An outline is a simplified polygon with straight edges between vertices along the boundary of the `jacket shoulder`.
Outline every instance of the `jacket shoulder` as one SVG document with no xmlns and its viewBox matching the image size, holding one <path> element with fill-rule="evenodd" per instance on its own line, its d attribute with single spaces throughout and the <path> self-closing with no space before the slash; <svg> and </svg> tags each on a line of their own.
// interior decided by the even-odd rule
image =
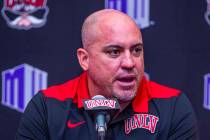
<svg viewBox="0 0 210 140">
<path fill-rule="evenodd" d="M 77 89 L 79 83 L 80 77 L 77 77 L 77 78 L 70 80 L 63 84 L 59 85 L 52 86 L 46 89 L 41 91 L 44 95 L 45 97 L 52 98 L 62 101 L 63 101 L 69 98 L 73 98 L 75 96 Z"/>
<path fill-rule="evenodd" d="M 155 82 L 150 81 L 149 84 L 149 93 L 151 98 L 169 98 L 173 97 L 178 96 L 180 95 L 181 91 L 177 89 L 168 87 L 166 86 L 161 85 Z"/>
</svg>

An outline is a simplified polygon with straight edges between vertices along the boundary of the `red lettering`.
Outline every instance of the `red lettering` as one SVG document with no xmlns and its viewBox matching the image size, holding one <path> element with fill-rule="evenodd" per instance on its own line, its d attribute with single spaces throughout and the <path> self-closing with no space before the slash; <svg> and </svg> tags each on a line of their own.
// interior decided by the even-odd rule
<svg viewBox="0 0 210 140">
<path fill-rule="evenodd" d="M 159 118 L 153 115 L 145 114 L 135 114 L 130 118 L 128 118 L 128 119 L 124 121 L 125 125 L 125 133 L 127 134 L 131 132 L 129 131 L 139 128 L 143 128 L 148 130 L 152 133 L 155 133 L 156 128 L 157 124 L 157 123 L 159 120 Z"/>
<path fill-rule="evenodd" d="M 142 114 L 143 119 L 142 122 L 143 120 L 142 128 L 144 128 L 150 130 L 150 123 L 149 122 L 147 123 L 148 114 Z"/>
<path fill-rule="evenodd" d="M 124 121 L 125 125 L 125 134 L 129 134 L 131 130 L 130 126 L 129 125 L 130 120 L 129 122 L 130 119 L 127 119 Z"/>
<path fill-rule="evenodd" d="M 13 8 L 15 5 L 19 5 L 20 7 L 20 4 L 24 4 L 21 6 L 27 5 L 31 5 L 37 7 L 43 7 L 45 3 L 43 3 L 47 0 L 6 0 L 6 7 L 11 8 Z"/>
<path fill-rule="evenodd" d="M 111 108 L 115 108 L 116 101 L 112 100 L 110 100 L 110 106 Z"/>
<path fill-rule="evenodd" d="M 14 0 L 7 0 L 6 3 L 6 7 L 11 8 L 13 7 L 15 3 Z"/>
<path fill-rule="evenodd" d="M 134 127 L 134 129 L 138 127 L 139 128 L 141 128 L 141 122 L 142 124 L 141 119 L 142 121 L 141 116 L 140 114 L 136 114 L 133 116 L 134 122 L 133 129 Z"/>
<path fill-rule="evenodd" d="M 157 123 L 159 120 L 159 118 L 155 116 L 151 115 L 149 115 L 150 121 L 151 126 L 150 124 L 151 128 L 150 129 L 151 133 L 154 133 L 156 128 Z"/>
<path fill-rule="evenodd" d="M 97 106 L 101 106 L 102 103 L 101 100 L 95 100 L 95 105 Z"/>
<path fill-rule="evenodd" d="M 85 103 L 87 107 L 87 108 L 91 109 L 91 105 L 90 101 L 85 101 Z"/>
<path fill-rule="evenodd" d="M 109 101 L 107 100 L 103 100 L 104 102 L 104 106 L 110 107 L 109 106 Z"/>
<path fill-rule="evenodd" d="M 112 100 L 96 99 L 98 100 L 91 100 L 85 101 L 85 103 L 88 109 L 89 108 L 90 109 L 96 107 L 103 106 L 113 108 L 115 108 L 116 101 Z"/>
</svg>

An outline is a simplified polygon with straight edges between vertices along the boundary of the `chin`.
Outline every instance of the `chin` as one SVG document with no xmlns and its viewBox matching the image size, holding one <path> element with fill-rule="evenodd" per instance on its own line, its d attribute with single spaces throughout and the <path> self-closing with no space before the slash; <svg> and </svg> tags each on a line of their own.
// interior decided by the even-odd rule
<svg viewBox="0 0 210 140">
<path fill-rule="evenodd" d="M 113 92 L 115 93 L 114 96 L 114 98 L 115 96 L 118 100 L 123 101 L 125 102 L 130 101 L 135 97 L 136 93 L 135 91 L 129 91 L 131 90 L 126 91 L 128 90 L 122 90 L 124 91 Z"/>
</svg>

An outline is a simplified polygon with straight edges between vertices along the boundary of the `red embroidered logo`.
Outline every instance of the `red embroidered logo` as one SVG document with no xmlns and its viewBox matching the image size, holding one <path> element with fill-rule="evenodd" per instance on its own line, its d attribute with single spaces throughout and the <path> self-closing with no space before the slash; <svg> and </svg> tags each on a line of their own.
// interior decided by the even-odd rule
<svg viewBox="0 0 210 140">
<path fill-rule="evenodd" d="M 85 123 L 85 121 L 77 122 L 78 123 L 73 123 L 69 120 L 67 123 L 67 126 L 70 128 L 74 128 L 81 125 Z"/>
<path fill-rule="evenodd" d="M 130 118 L 129 118 L 124 121 L 125 125 L 125 133 L 128 134 L 132 131 L 130 130 L 138 129 L 136 128 L 141 128 L 149 130 L 151 133 L 155 133 L 157 123 L 159 120 L 159 118 L 153 115 L 147 114 L 135 114 Z"/>
</svg>

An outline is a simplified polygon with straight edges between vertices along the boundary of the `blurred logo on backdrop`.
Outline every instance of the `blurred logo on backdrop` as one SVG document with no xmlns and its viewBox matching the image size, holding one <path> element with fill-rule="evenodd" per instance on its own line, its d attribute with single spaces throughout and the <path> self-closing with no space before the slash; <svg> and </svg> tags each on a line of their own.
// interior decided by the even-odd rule
<svg viewBox="0 0 210 140">
<path fill-rule="evenodd" d="M 47 0 L 4 0 L 4 5 L 1 12 L 9 27 L 15 28 L 18 29 L 23 29 L 28 30 L 28 29 L 41 27 L 45 24 L 47 20 L 47 16 L 49 11 L 48 7 L 46 6 Z"/>
<path fill-rule="evenodd" d="M 33 96 L 41 89 L 43 89 L 47 87 L 47 76 L 48 76 L 47 72 L 41 70 L 30 65 L 26 64 L 22 64 L 11 69 L 6 70 L 2 72 L 2 102 L 1 100 L 2 105 L 3 105 L 16 110 L 20 112 L 23 112 L 28 103 Z"/>
<path fill-rule="evenodd" d="M 127 14 L 135 20 L 135 21 L 141 29 L 147 28 L 148 27 L 153 24 L 155 23 L 151 21 L 150 20 L 150 0 L 105 0 L 105 8 L 115 9 L 123 12 Z"/>
<path fill-rule="evenodd" d="M 207 2 L 207 9 L 205 13 L 205 18 L 207 23 L 210 25 L 210 0 L 206 0 Z"/>
<path fill-rule="evenodd" d="M 150 75 L 146 72 L 144 72 L 144 75 L 147 80 L 150 80 Z"/>
<path fill-rule="evenodd" d="M 204 76 L 204 100 L 203 104 L 204 108 L 210 110 L 210 73 L 209 73 L 205 75 Z"/>
</svg>

